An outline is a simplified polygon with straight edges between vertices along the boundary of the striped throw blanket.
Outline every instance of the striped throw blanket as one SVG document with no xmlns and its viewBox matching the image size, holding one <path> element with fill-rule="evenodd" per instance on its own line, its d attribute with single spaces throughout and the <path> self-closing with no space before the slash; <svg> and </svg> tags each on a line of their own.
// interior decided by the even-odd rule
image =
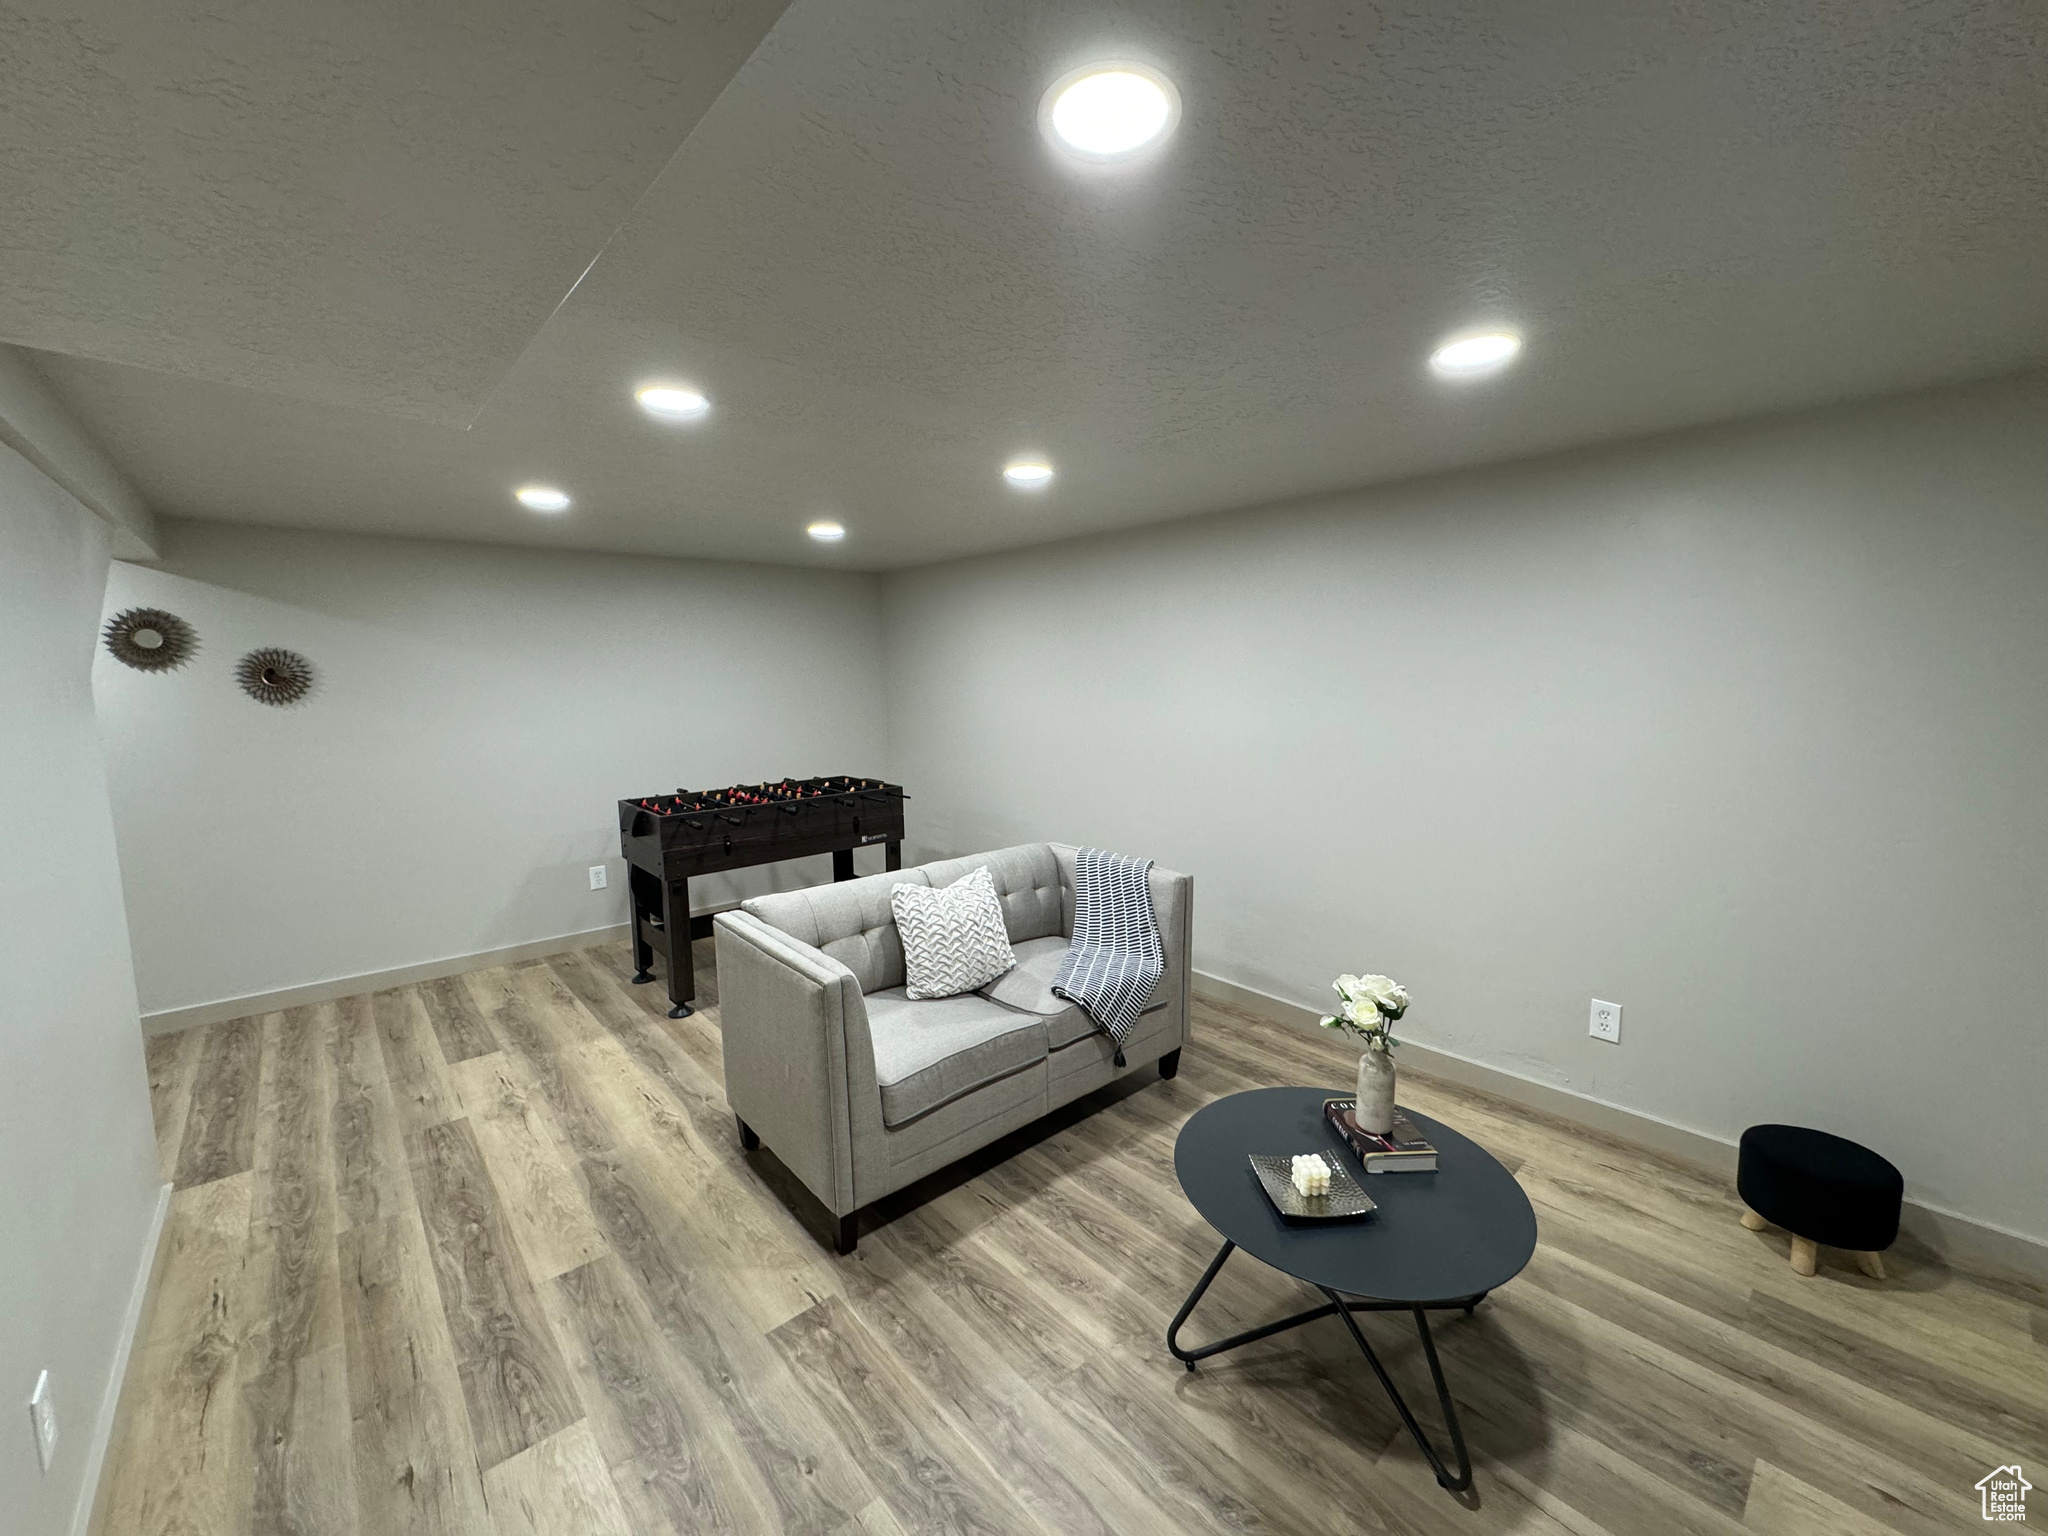
<svg viewBox="0 0 2048 1536">
<path fill-rule="evenodd" d="M 1073 938 L 1051 987 L 1052 993 L 1075 1003 L 1115 1042 L 1115 1065 L 1124 1066 L 1123 1048 L 1163 973 L 1163 952 L 1149 892 L 1151 861 L 1127 858 L 1098 849 L 1082 848 L 1076 860 L 1077 902 Z"/>
</svg>

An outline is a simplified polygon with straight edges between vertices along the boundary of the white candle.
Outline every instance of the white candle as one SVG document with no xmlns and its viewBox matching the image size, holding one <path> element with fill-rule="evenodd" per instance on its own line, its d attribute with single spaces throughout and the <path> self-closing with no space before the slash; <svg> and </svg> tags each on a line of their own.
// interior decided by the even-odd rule
<svg viewBox="0 0 2048 1536">
<path fill-rule="evenodd" d="M 1292 1160 L 1291 1179 L 1296 1191 L 1305 1197 L 1325 1195 L 1329 1194 L 1331 1171 L 1324 1158 L 1314 1155 L 1295 1155 Z"/>
</svg>

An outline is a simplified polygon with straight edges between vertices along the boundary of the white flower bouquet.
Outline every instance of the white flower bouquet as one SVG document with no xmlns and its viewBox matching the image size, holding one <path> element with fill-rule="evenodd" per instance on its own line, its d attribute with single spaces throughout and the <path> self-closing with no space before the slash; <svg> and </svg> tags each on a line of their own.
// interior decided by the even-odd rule
<svg viewBox="0 0 2048 1536">
<path fill-rule="evenodd" d="M 1360 1037 L 1368 1050 L 1389 1051 L 1396 1043 L 1391 1034 L 1391 1024 L 1402 1017 L 1409 1005 L 1409 995 L 1401 985 L 1384 975 L 1361 976 L 1346 974 L 1335 979 L 1334 988 L 1341 1000 L 1340 1011 L 1321 1019 L 1321 1026 Z"/>
</svg>

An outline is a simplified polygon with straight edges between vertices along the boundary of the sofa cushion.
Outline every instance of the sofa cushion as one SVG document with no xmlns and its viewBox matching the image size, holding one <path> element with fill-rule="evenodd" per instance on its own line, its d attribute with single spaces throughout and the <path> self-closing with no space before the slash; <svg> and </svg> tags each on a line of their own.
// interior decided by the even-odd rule
<svg viewBox="0 0 2048 1536">
<path fill-rule="evenodd" d="M 889 894 L 900 884 L 929 885 L 923 869 L 912 869 L 747 899 L 741 909 L 839 961 L 854 973 L 864 994 L 904 985 L 906 970 Z"/>
<path fill-rule="evenodd" d="M 1123 1046 L 1128 1066 L 1119 1069 L 1115 1064 L 1116 1044 L 1106 1033 L 1098 1031 L 1052 1052 L 1048 1058 L 1048 1104 L 1055 1108 L 1137 1066 L 1143 1066 L 1186 1041 L 1179 1015 L 1162 1010 L 1143 1014 Z"/>
<path fill-rule="evenodd" d="M 907 997 L 916 1000 L 941 999 L 978 989 L 1010 969 L 1016 963 L 988 870 L 980 867 L 951 885 L 936 889 L 905 883 L 892 890 L 892 906 L 905 957 Z"/>
<path fill-rule="evenodd" d="M 1049 843 L 1022 845 L 959 859 L 938 861 L 921 867 L 932 886 L 948 886 L 977 868 L 987 868 L 999 897 L 1012 945 L 1031 939 L 1069 934 L 1062 917 L 1063 898 L 1059 867 Z"/>
<path fill-rule="evenodd" d="M 1049 1049 L 1045 1022 L 1031 1014 L 1014 1011 L 976 992 L 937 1000 L 911 1000 L 900 986 L 871 994 L 865 999 L 884 1124 L 898 1126 L 994 1081 L 1045 1060 Z"/>
<path fill-rule="evenodd" d="M 1096 1031 L 1096 1026 L 1078 1006 L 1053 994 L 1050 989 L 1071 941 L 1063 937 L 1046 937 L 1012 945 L 1017 962 L 1013 969 L 980 989 L 982 994 L 1011 1007 L 1045 1019 L 1050 1049 L 1057 1050 Z M 1166 1006 L 1166 987 L 1156 985 L 1144 1012 L 1151 1013 Z"/>
</svg>

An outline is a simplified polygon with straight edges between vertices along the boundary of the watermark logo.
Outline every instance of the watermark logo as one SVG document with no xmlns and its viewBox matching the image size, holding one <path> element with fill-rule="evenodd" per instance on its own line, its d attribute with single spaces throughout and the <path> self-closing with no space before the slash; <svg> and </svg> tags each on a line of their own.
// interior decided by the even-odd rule
<svg viewBox="0 0 2048 1536">
<path fill-rule="evenodd" d="M 1994 1469 L 1975 1485 L 1982 1498 L 1982 1517 L 1986 1522 L 2017 1523 L 2026 1521 L 2025 1497 L 2032 1485 L 2023 1477 L 2021 1467 L 2016 1463 Z"/>
</svg>

